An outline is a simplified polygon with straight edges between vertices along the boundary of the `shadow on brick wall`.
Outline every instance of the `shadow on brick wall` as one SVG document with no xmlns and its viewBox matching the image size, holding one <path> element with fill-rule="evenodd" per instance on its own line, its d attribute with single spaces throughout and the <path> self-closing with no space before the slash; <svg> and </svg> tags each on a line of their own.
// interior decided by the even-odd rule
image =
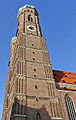
<svg viewBox="0 0 76 120">
<path fill-rule="evenodd" d="M 11 115 L 11 119 L 9 120 L 16 120 L 17 118 L 21 118 L 17 120 L 51 120 L 51 119 L 48 112 L 47 113 L 46 109 L 44 105 L 39 109 L 38 110 L 35 106 L 31 107 L 27 106 L 28 105 L 23 106 L 22 103 L 20 105 L 20 102 L 24 102 L 23 101 L 19 101 L 16 97 L 14 100 L 14 102 L 12 108 Z"/>
</svg>

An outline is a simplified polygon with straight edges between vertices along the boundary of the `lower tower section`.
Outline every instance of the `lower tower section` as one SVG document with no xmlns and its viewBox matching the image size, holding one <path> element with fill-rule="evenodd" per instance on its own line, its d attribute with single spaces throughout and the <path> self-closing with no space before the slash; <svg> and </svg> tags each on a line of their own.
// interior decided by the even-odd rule
<svg viewBox="0 0 76 120">
<path fill-rule="evenodd" d="M 53 78 L 52 69 L 49 61 L 49 57 L 47 49 L 46 50 L 45 38 L 36 36 L 21 34 L 23 33 L 18 33 L 18 37 L 17 40 L 13 41 L 12 40 L 11 49 L 11 53 L 12 51 L 13 55 L 11 55 L 10 63 L 11 71 L 12 75 L 9 81 L 10 86 L 9 93 L 6 93 L 6 96 L 9 96 L 8 102 L 7 113 L 5 114 L 6 109 L 4 104 L 4 107 L 3 120 L 5 120 L 4 118 L 6 115 L 6 120 L 47 120 L 62 119 L 62 113 L 60 101 L 57 96 L 55 82 Z M 9 72 L 8 76 L 10 74 Z M 8 82 L 8 79 L 7 80 Z"/>
</svg>

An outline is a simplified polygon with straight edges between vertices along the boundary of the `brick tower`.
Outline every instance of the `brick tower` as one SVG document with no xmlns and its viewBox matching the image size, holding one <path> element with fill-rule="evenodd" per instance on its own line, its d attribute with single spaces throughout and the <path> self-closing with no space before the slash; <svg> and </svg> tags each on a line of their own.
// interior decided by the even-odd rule
<svg viewBox="0 0 76 120">
<path fill-rule="evenodd" d="M 11 53 L 9 65 L 9 70 L 6 85 L 5 99 L 4 104 L 2 120 L 54 120 L 58 119 L 59 120 L 63 119 L 61 102 L 57 95 L 55 81 L 53 77 L 53 75 L 48 52 L 46 45 L 46 41 L 44 37 L 43 37 L 41 33 L 41 29 L 39 23 L 38 14 L 34 6 L 26 5 L 19 9 L 18 16 L 18 27 L 17 34 L 16 36 L 12 38 L 11 45 Z"/>
</svg>

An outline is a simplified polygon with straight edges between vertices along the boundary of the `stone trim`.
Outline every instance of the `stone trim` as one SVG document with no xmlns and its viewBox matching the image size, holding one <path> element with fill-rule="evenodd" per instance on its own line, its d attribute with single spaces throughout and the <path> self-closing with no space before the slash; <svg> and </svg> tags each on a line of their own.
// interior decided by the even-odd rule
<svg viewBox="0 0 76 120">
<path fill-rule="evenodd" d="M 27 115 L 15 114 L 14 113 L 14 117 L 18 117 L 27 118 Z"/>
<path fill-rule="evenodd" d="M 47 48 L 46 50 L 44 49 L 42 49 L 34 47 L 26 46 L 22 46 L 18 45 L 18 47 L 24 48 L 28 48 L 35 49 L 43 51 L 48 52 Z"/>
<path fill-rule="evenodd" d="M 60 117 L 56 118 L 58 117 L 51 117 L 51 120 L 63 120 L 63 118 L 58 118 Z"/>
<path fill-rule="evenodd" d="M 21 61 L 26 62 L 24 61 L 34 63 L 42 64 L 50 66 L 50 63 L 46 62 L 42 62 L 30 61 L 26 60 L 22 58 L 21 59 L 19 58 L 17 59 L 15 59 L 13 65 L 14 66 L 17 62 L 18 61 L 23 62 Z"/>
<path fill-rule="evenodd" d="M 76 93 L 75 89 L 74 91 L 70 90 L 66 89 L 68 90 L 62 89 L 57 89 L 57 91 L 62 91 L 68 93 L 66 92 L 71 93 Z"/>
<path fill-rule="evenodd" d="M 51 78 L 39 78 L 35 77 L 37 78 L 33 77 L 26 77 L 28 76 L 21 74 L 23 75 L 19 74 L 16 74 L 17 77 L 24 78 L 22 77 L 29 78 L 41 80 L 46 80 L 47 82 L 47 79 L 49 83 L 55 83 L 55 80 Z"/>
<path fill-rule="evenodd" d="M 42 99 L 47 100 L 45 99 L 49 100 L 50 99 L 52 103 L 58 103 L 59 102 L 58 98 L 54 97 L 41 97 L 37 96 L 39 97 L 35 96 L 30 96 L 26 94 L 19 94 L 21 93 L 18 94 L 17 92 L 16 97 L 20 96 L 30 98 L 30 99 L 38 97 L 36 98 L 39 98 L 41 101 Z"/>
<path fill-rule="evenodd" d="M 24 61 L 33 63 L 44 64 L 45 65 L 46 63 L 49 67 L 51 65 L 47 62 L 42 62 L 30 61 L 18 58 L 17 60 L 20 61 Z"/>
<path fill-rule="evenodd" d="M 66 90 L 68 89 L 72 90 L 70 89 L 75 90 L 76 90 L 76 85 L 72 84 L 63 83 L 57 82 L 56 81 L 56 85 L 58 89 L 61 88 L 66 88 Z"/>
</svg>

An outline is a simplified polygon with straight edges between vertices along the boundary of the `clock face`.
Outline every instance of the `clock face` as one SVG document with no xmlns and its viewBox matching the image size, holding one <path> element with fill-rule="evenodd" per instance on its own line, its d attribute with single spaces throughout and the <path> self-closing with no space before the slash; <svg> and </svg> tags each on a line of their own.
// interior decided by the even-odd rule
<svg viewBox="0 0 76 120">
<path fill-rule="evenodd" d="M 36 28 L 33 26 L 29 25 L 27 26 L 28 30 L 32 31 L 36 31 Z"/>
</svg>

